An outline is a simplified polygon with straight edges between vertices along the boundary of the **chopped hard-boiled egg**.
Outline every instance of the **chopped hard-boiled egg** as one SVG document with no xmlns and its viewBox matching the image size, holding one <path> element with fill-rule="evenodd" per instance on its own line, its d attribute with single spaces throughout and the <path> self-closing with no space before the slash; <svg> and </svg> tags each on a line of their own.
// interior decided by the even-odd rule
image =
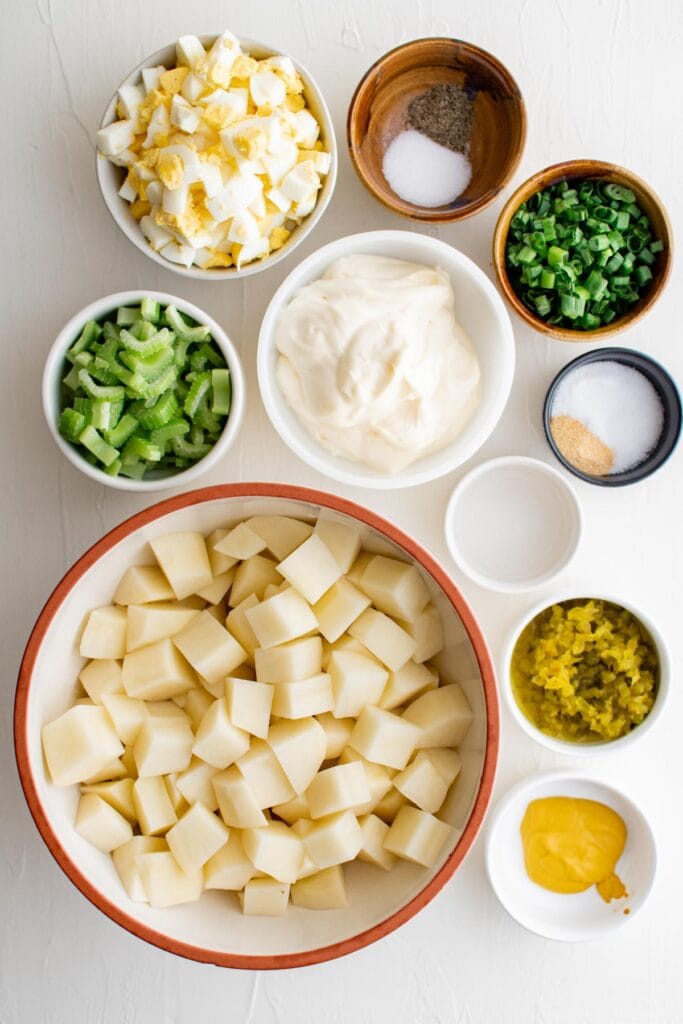
<svg viewBox="0 0 683 1024">
<path fill-rule="evenodd" d="M 323 179 L 330 171 L 331 157 L 319 140 L 320 125 L 306 104 L 303 82 L 290 58 L 277 54 L 260 61 L 242 51 L 238 38 L 226 30 L 207 51 L 198 36 L 183 36 L 176 42 L 176 66 L 144 68 L 140 82 L 119 89 L 115 121 L 98 132 L 97 142 L 100 153 L 128 172 L 118 193 L 129 206 L 151 248 L 175 263 L 211 268 L 240 267 L 283 247 L 294 229 L 315 207 Z"/>
</svg>

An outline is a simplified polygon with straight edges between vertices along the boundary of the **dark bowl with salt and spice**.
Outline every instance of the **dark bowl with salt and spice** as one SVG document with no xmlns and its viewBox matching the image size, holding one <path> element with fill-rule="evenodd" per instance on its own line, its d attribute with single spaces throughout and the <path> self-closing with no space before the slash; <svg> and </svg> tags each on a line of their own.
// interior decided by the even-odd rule
<svg viewBox="0 0 683 1024">
<path fill-rule="evenodd" d="M 366 72 L 356 89 L 349 108 L 347 124 L 348 144 L 353 165 L 366 188 L 391 211 L 416 220 L 431 222 L 456 221 L 488 207 L 510 179 L 520 160 L 526 136 L 526 112 L 520 90 L 509 72 L 494 56 L 471 44 L 445 37 L 413 40 L 388 52 Z"/>
<path fill-rule="evenodd" d="M 680 396 L 676 385 L 668 373 L 659 363 L 642 353 L 630 349 L 608 347 L 593 350 L 568 363 L 553 380 L 546 395 L 543 413 L 545 435 L 555 456 L 568 471 L 586 482 L 605 487 L 617 487 L 642 481 L 660 468 L 672 453 L 680 436 L 682 417 Z"/>
</svg>

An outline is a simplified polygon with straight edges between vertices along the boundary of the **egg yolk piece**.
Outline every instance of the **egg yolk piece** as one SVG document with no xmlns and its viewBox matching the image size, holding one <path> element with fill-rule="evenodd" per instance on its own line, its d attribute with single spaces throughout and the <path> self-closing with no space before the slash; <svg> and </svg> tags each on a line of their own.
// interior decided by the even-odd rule
<svg viewBox="0 0 683 1024">
<path fill-rule="evenodd" d="M 526 871 L 530 879 L 547 890 L 563 894 L 579 893 L 595 885 L 605 902 L 626 896 L 626 888 L 615 873 L 615 867 L 624 850 L 627 834 L 626 824 L 613 809 L 597 801 L 566 797 L 551 797 L 534 800 L 528 805 L 520 827 Z"/>
</svg>

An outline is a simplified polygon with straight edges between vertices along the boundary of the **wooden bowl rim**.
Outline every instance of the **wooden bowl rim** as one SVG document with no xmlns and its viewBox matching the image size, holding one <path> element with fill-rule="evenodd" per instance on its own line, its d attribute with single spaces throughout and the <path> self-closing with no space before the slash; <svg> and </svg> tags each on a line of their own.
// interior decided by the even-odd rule
<svg viewBox="0 0 683 1024">
<path fill-rule="evenodd" d="M 479 212 L 491 204 L 508 183 L 519 165 L 526 142 L 528 121 L 524 99 L 518 84 L 507 67 L 493 54 L 475 44 L 452 37 L 429 36 L 416 39 L 398 45 L 385 53 L 373 63 L 361 77 L 352 95 L 347 114 L 346 130 L 347 134 L 347 146 L 352 164 L 362 184 L 385 208 L 408 219 L 425 223 L 447 223 L 465 219 Z M 358 100 L 361 94 L 390 58 L 401 51 L 410 49 L 421 50 L 434 43 L 446 44 L 459 51 L 469 51 L 496 69 L 509 86 L 519 119 L 519 140 L 506 169 L 498 184 L 478 198 L 455 210 L 437 215 L 428 213 L 426 208 L 416 207 L 397 197 L 396 201 L 374 187 L 367 177 L 358 156 L 358 148 L 353 139 L 353 130 Z"/>
<path fill-rule="evenodd" d="M 20 668 L 14 705 L 14 735 L 15 755 L 22 788 L 33 819 L 51 854 L 71 881 L 92 904 L 127 931 L 153 945 L 185 958 L 229 968 L 266 970 L 287 969 L 332 960 L 362 948 L 382 938 L 412 918 L 436 896 L 463 861 L 481 828 L 491 797 L 495 777 L 500 737 L 499 705 L 495 669 L 486 640 L 470 606 L 455 583 L 427 550 L 388 520 L 352 501 L 318 490 L 286 484 L 261 482 L 217 485 L 190 491 L 164 500 L 138 512 L 108 532 L 79 558 L 51 593 L 29 637 Z M 405 551 L 429 573 L 459 615 L 471 643 L 480 672 L 487 719 L 486 742 L 483 767 L 477 795 L 464 828 L 447 859 L 425 886 L 404 906 L 364 932 L 326 946 L 293 954 L 247 955 L 226 953 L 175 939 L 144 924 L 106 897 L 84 874 L 59 841 L 41 801 L 34 779 L 30 761 L 27 715 L 29 693 L 35 665 L 45 634 L 70 592 L 99 558 L 131 533 L 169 513 L 219 499 L 234 497 L 275 497 L 306 502 L 346 514 L 378 531 Z"/>
<path fill-rule="evenodd" d="M 577 343 L 590 343 L 614 336 L 639 321 L 652 307 L 661 295 L 670 276 L 673 258 L 672 226 L 666 209 L 656 192 L 638 175 L 618 164 L 591 158 L 579 158 L 552 164 L 531 175 L 509 197 L 500 213 L 494 230 L 492 246 L 493 263 L 500 288 L 517 315 L 538 332 L 559 340 Z M 661 216 L 664 227 L 664 262 L 647 298 L 640 307 L 636 307 L 608 325 L 593 330 L 581 331 L 548 324 L 526 307 L 512 286 L 505 263 L 505 248 L 511 220 L 519 205 L 539 190 L 564 178 L 591 177 L 614 177 L 618 184 L 620 179 L 648 197 Z"/>
</svg>

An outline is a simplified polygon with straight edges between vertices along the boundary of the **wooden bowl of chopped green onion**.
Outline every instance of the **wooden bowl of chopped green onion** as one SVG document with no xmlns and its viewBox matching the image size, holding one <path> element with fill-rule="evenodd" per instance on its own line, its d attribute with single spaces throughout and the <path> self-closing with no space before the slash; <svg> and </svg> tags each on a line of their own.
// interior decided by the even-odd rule
<svg viewBox="0 0 683 1024">
<path fill-rule="evenodd" d="M 193 304 L 165 293 L 128 291 L 99 298 L 75 315 L 61 330 L 50 351 L 44 368 L 42 394 L 47 424 L 58 447 L 74 466 L 96 481 L 122 490 L 151 491 L 186 485 L 214 466 L 228 450 L 239 432 L 244 406 L 244 382 L 240 359 L 229 338 L 217 322 Z"/>
<path fill-rule="evenodd" d="M 591 342 L 609 337 L 632 325 L 649 311 L 663 291 L 670 272 L 672 233 L 666 210 L 653 190 L 635 174 L 615 164 L 583 158 L 556 164 L 534 174 L 513 193 L 500 214 L 493 238 L 493 260 L 500 285 L 508 301 L 520 317 L 537 330 L 559 340 Z"/>
</svg>

